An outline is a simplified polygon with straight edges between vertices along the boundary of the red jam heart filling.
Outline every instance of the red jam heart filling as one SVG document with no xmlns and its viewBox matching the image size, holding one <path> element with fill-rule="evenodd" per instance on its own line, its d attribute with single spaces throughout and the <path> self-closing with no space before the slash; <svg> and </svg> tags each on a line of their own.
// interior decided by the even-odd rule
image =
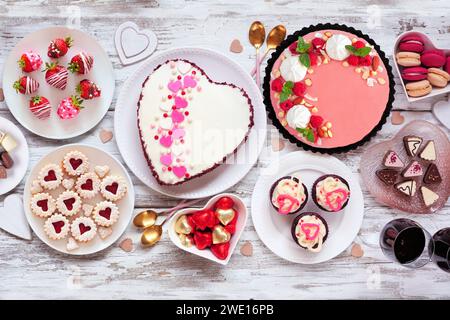
<svg viewBox="0 0 450 320">
<path fill-rule="evenodd" d="M 83 190 L 87 190 L 92 191 L 93 189 L 93 183 L 92 179 L 87 179 L 85 183 L 81 185 L 81 189 Z"/>
<path fill-rule="evenodd" d="M 46 199 L 41 200 L 37 201 L 37 206 L 38 206 L 44 211 L 48 211 L 48 200 Z"/>
<path fill-rule="evenodd" d="M 57 180 L 55 171 L 53 170 L 49 170 L 47 174 L 44 178 L 44 181 L 48 182 L 49 181 L 53 181 Z"/>
<path fill-rule="evenodd" d="M 73 209 L 73 205 L 75 202 L 76 201 L 75 198 L 69 198 L 71 199 L 67 199 L 63 201 L 65 205 L 68 210 L 72 210 Z"/>
<path fill-rule="evenodd" d="M 91 227 L 89 226 L 87 226 L 82 223 L 80 223 L 79 226 L 80 233 L 81 235 L 91 230 Z"/>
<path fill-rule="evenodd" d="M 77 159 L 71 158 L 69 161 L 73 169 L 76 170 L 83 162 L 83 160 L 79 159 Z"/>
<path fill-rule="evenodd" d="M 110 220 L 111 212 L 112 211 L 109 207 L 99 211 L 99 215 L 103 217 L 108 220 Z"/>
<path fill-rule="evenodd" d="M 113 194 L 116 194 L 118 189 L 118 184 L 119 183 L 115 182 L 110 185 L 106 186 L 105 189 L 109 192 Z"/>
<path fill-rule="evenodd" d="M 64 226 L 66 224 L 62 221 L 55 221 L 57 222 L 53 222 L 52 224 L 54 228 L 55 232 L 59 234 Z"/>
</svg>

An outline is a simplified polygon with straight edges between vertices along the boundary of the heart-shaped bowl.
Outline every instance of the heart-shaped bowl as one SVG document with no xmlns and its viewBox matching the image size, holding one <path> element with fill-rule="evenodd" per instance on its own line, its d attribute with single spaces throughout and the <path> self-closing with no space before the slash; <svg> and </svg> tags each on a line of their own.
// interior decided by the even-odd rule
<svg viewBox="0 0 450 320">
<path fill-rule="evenodd" d="M 406 96 L 409 102 L 419 101 L 420 100 L 438 95 L 448 93 L 450 92 L 450 84 L 443 88 L 433 87 L 432 91 L 428 94 L 424 96 L 420 97 L 411 97 L 407 94 L 406 85 L 404 81 L 401 76 L 401 71 L 404 67 L 397 65 L 396 55 L 399 51 L 398 47 L 401 39 L 407 36 L 415 36 L 419 37 L 423 40 L 424 44 L 425 50 L 437 49 L 443 51 L 446 56 L 450 56 L 450 49 L 444 49 L 438 48 L 434 45 L 432 41 L 426 34 L 416 31 L 410 31 L 403 33 L 397 37 L 394 47 L 394 51 L 393 58 L 395 68 L 400 78 L 403 89 Z"/>
<path fill-rule="evenodd" d="M 169 222 L 168 233 L 171 240 L 176 246 L 183 250 L 218 263 L 224 265 L 228 264 L 229 261 L 240 238 L 242 231 L 244 230 L 247 219 L 248 213 L 247 209 L 242 199 L 235 195 L 227 193 L 222 193 L 211 198 L 203 208 L 185 208 L 175 213 Z M 223 197 L 230 197 L 234 202 L 234 208 L 238 213 L 238 219 L 236 223 L 236 232 L 231 236 L 229 252 L 227 258 L 223 260 L 218 259 L 209 249 L 200 250 L 194 245 L 190 247 L 186 247 L 182 245 L 178 236 L 175 230 L 175 223 L 180 215 L 189 214 L 208 208 L 212 208 L 216 201 Z"/>
<path fill-rule="evenodd" d="M 432 213 L 438 210 L 444 206 L 450 194 L 450 143 L 447 134 L 437 127 L 429 122 L 421 120 L 417 120 L 411 122 L 406 125 L 390 140 L 375 144 L 369 147 L 362 155 L 360 165 L 360 170 L 363 181 L 370 193 L 380 202 L 391 207 L 405 212 L 416 213 Z M 424 184 L 422 175 L 416 180 L 417 188 L 415 196 L 409 197 L 403 195 L 392 186 L 385 185 L 376 175 L 376 171 L 383 168 L 383 159 L 388 150 L 392 150 L 396 152 L 405 165 L 409 164 L 413 159 L 421 164 L 425 171 L 430 162 L 424 160 L 417 156 L 413 157 L 408 156 L 403 145 L 403 137 L 410 135 L 418 136 L 423 139 L 419 154 L 428 140 L 433 140 L 435 145 L 437 159 L 433 163 L 438 167 L 442 180 L 441 184 Z M 439 195 L 439 199 L 430 207 L 426 207 L 421 197 L 420 186 L 425 186 Z M 397 183 L 407 178 L 397 178 Z M 404 167 L 398 170 L 398 172 L 402 171 Z"/>
</svg>

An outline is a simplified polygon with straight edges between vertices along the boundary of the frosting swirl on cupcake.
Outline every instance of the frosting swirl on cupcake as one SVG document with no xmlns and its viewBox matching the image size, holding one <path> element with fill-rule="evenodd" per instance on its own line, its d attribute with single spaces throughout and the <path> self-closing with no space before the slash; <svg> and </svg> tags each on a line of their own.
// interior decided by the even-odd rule
<svg viewBox="0 0 450 320">
<path fill-rule="evenodd" d="M 299 209 L 302 204 L 306 199 L 305 191 L 303 185 L 297 177 L 285 177 L 278 181 L 272 193 L 271 201 L 274 207 L 277 208 L 280 214 L 288 214 L 294 212 Z"/>
<path fill-rule="evenodd" d="M 306 214 L 301 217 L 295 227 L 295 235 L 297 239 L 298 244 L 302 247 L 312 252 L 321 252 L 325 236 L 327 235 L 327 229 L 325 225 L 321 219 L 314 215 L 310 215 Z"/>
<path fill-rule="evenodd" d="M 338 178 L 333 176 L 329 176 L 324 179 L 318 182 L 316 186 L 316 199 L 319 205 L 329 211 L 335 212 L 341 210 L 346 203 L 350 195 L 350 191 L 348 185 Z"/>
</svg>

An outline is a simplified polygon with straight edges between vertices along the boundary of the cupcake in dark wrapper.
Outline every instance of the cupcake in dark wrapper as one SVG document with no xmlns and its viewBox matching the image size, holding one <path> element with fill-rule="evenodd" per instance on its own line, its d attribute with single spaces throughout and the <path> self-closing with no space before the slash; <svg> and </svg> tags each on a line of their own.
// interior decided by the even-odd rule
<svg viewBox="0 0 450 320">
<path fill-rule="evenodd" d="M 313 185 L 312 192 L 312 197 L 315 204 L 321 209 L 328 212 L 336 212 L 340 211 L 345 208 L 348 203 L 350 196 L 350 188 L 348 182 L 343 178 L 337 175 L 327 174 L 329 175 L 324 175 L 317 179 Z"/>
<path fill-rule="evenodd" d="M 306 250 L 317 253 L 321 251 L 324 243 L 328 236 L 329 229 L 326 221 L 319 215 L 310 211 L 305 213 L 301 214 L 295 218 L 292 224 L 291 231 L 292 236 L 297 245 Z"/>
<path fill-rule="evenodd" d="M 276 209 L 278 213 L 282 215 L 293 214 L 298 212 L 305 206 L 308 199 L 308 194 L 306 186 L 302 183 L 298 177 L 290 176 L 286 176 L 275 181 L 270 190 L 270 199 L 272 206 Z"/>
</svg>

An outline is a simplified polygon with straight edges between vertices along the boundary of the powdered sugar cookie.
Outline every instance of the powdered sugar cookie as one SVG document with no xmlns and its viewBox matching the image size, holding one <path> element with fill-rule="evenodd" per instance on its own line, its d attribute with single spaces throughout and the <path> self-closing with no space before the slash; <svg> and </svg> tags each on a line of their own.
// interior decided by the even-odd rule
<svg viewBox="0 0 450 320">
<path fill-rule="evenodd" d="M 94 197 L 98 192 L 100 187 L 100 180 L 95 173 L 91 172 L 89 172 L 84 174 L 79 177 L 76 183 L 76 190 L 81 197 L 85 199 L 89 199 Z"/>
<path fill-rule="evenodd" d="M 95 236 L 97 232 L 97 228 L 94 222 L 91 218 L 87 217 L 78 217 L 72 222 L 71 227 L 71 233 L 74 238 L 78 241 L 83 242 L 87 242 L 93 239 Z"/>
<path fill-rule="evenodd" d="M 34 194 L 39 193 L 43 191 L 43 189 L 38 180 L 33 180 L 31 185 L 30 190 L 31 194 Z"/>
<path fill-rule="evenodd" d="M 112 201 L 116 201 L 120 199 L 126 194 L 127 190 L 127 185 L 125 181 L 122 177 L 118 176 L 107 176 L 102 180 L 100 190 L 101 194 L 108 200 Z"/>
<path fill-rule="evenodd" d="M 57 208 L 63 215 L 68 216 L 72 216 L 76 214 L 77 214 L 81 207 L 81 200 L 79 196 L 76 192 L 68 190 L 63 192 L 62 192 L 57 199 L 56 204 Z"/>
<path fill-rule="evenodd" d="M 63 176 L 62 170 L 61 170 L 60 166 L 52 163 L 48 164 L 42 168 L 38 176 L 38 180 L 41 186 L 45 189 L 52 190 L 57 188 L 61 183 Z"/>
<path fill-rule="evenodd" d="M 97 174 L 99 178 L 103 178 L 108 174 L 110 170 L 109 166 L 105 165 L 101 166 L 95 166 L 94 170 L 96 174 Z"/>
<path fill-rule="evenodd" d="M 51 195 L 47 193 L 37 193 L 32 197 L 30 205 L 31 207 L 31 211 L 36 215 L 40 217 L 47 217 L 51 216 L 56 209 L 56 205 L 55 201 Z"/>
<path fill-rule="evenodd" d="M 63 187 L 67 190 L 71 190 L 74 186 L 75 184 L 75 180 L 71 178 L 67 178 L 69 179 L 63 179 L 62 182 Z"/>
<path fill-rule="evenodd" d="M 109 201 L 102 201 L 97 204 L 93 212 L 93 218 L 96 223 L 101 226 L 108 227 L 114 224 L 118 220 L 119 216 L 119 210 L 117 206 L 113 203 Z"/>
<path fill-rule="evenodd" d="M 82 152 L 75 150 L 67 153 L 64 158 L 63 163 L 64 170 L 70 175 L 73 176 L 78 176 L 82 174 L 87 172 L 89 168 L 89 164 L 88 159 Z"/>
<path fill-rule="evenodd" d="M 62 239 L 66 237 L 68 233 L 70 228 L 70 224 L 68 219 L 62 215 L 60 214 L 56 214 L 54 215 L 53 215 L 47 219 L 44 225 L 44 229 L 49 238 L 55 240 Z"/>
</svg>

